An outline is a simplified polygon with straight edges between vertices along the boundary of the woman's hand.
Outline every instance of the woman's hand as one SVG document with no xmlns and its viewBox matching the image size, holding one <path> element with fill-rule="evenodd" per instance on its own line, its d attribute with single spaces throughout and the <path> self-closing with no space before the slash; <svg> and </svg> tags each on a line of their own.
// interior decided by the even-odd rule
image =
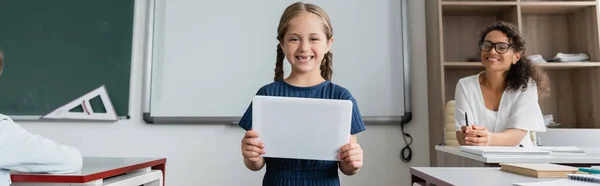
<svg viewBox="0 0 600 186">
<path fill-rule="evenodd" d="M 260 161 L 262 158 L 261 154 L 262 155 L 266 153 L 264 149 L 264 144 L 260 141 L 258 140 L 259 134 L 258 133 L 251 130 L 247 130 L 244 137 L 242 140 L 242 153 L 243 157 L 250 161 L 255 163 Z"/>
<path fill-rule="evenodd" d="M 463 137 L 471 136 L 475 137 L 477 136 L 473 134 L 473 132 L 475 129 L 475 125 L 471 125 L 469 126 L 463 126 L 462 125 L 461 130 L 463 134 Z"/>
<path fill-rule="evenodd" d="M 491 142 L 491 137 L 492 133 L 485 127 L 484 126 L 480 126 L 472 125 L 472 127 L 468 127 L 464 130 L 465 136 L 464 141 L 465 139 L 465 144 L 469 145 L 480 146 L 487 146 L 492 143 Z"/>
<path fill-rule="evenodd" d="M 343 169 L 345 169 L 344 173 L 348 175 L 354 174 L 357 171 L 363 166 L 363 151 L 359 144 L 354 142 L 351 142 L 347 144 L 340 148 L 340 151 L 338 157 L 343 165 L 342 166 Z"/>
</svg>

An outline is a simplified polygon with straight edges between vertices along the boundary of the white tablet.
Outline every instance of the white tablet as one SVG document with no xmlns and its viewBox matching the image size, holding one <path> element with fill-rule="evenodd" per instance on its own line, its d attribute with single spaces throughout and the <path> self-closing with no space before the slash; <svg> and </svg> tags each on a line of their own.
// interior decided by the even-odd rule
<svg viewBox="0 0 600 186">
<path fill-rule="evenodd" d="M 264 143 L 266 153 L 263 157 L 291 158 L 300 159 L 323 160 L 331 160 L 338 161 L 337 156 L 341 147 L 349 142 L 351 136 L 352 102 L 348 100 L 284 97 L 266 96 L 255 96 L 253 100 L 252 113 L 252 130 L 256 131 L 259 135 L 259 139 Z"/>
</svg>

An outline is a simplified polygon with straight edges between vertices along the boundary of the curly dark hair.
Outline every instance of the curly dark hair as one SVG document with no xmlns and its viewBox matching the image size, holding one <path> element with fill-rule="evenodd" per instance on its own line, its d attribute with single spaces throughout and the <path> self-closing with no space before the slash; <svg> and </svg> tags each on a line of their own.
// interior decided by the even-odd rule
<svg viewBox="0 0 600 186">
<path fill-rule="evenodd" d="M 492 31 L 499 31 L 504 33 L 509 39 L 512 50 L 521 54 L 521 56 L 518 62 L 510 67 L 506 74 L 505 84 L 507 90 L 526 90 L 529 78 L 532 78 L 536 84 L 538 89 L 538 94 L 544 96 L 548 94 L 549 92 L 548 78 L 546 74 L 539 66 L 534 64 L 526 58 L 525 54 L 526 48 L 526 43 L 519 30 L 516 26 L 510 23 L 500 21 L 491 25 L 482 31 L 479 42 L 479 46 L 484 42 L 487 34 Z"/>
</svg>

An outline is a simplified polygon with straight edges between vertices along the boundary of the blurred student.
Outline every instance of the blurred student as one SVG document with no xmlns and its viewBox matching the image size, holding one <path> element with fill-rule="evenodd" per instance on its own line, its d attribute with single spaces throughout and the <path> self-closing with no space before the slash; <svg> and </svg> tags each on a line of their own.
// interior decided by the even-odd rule
<svg viewBox="0 0 600 186">
<path fill-rule="evenodd" d="M 23 172 L 44 173 L 53 173 L 57 174 L 77 172 L 81 170 L 82 166 L 82 156 L 79 150 L 69 146 L 63 145 L 35 134 L 30 133 L 14 122 L 7 116 L 0 114 L 0 186 L 7 186 L 11 184 L 10 172 L 11 170 Z M 0 76 L 3 71 L 3 53 L 0 49 Z"/>
</svg>

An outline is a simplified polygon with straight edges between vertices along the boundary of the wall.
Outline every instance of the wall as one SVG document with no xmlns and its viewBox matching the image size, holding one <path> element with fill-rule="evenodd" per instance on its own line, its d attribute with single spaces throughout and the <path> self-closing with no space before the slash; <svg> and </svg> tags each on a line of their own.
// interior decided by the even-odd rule
<svg viewBox="0 0 600 186">
<path fill-rule="evenodd" d="M 259 185 L 264 171 L 254 172 L 248 170 L 244 167 L 240 150 L 240 141 L 245 131 L 236 126 L 230 125 L 146 125 L 141 118 L 143 63 L 145 8 L 147 1 L 139 1 L 136 5 L 136 19 L 132 68 L 130 113 L 132 113 L 131 119 L 112 123 L 76 122 L 63 123 L 53 122 L 19 122 L 23 127 L 32 132 L 79 148 L 85 156 L 151 157 L 167 157 L 166 184 L 172 186 L 210 185 L 219 186 L 246 185 Z M 359 135 L 358 140 L 364 150 L 365 166 L 357 175 L 350 177 L 341 175 L 342 185 L 353 186 L 375 185 L 379 186 L 394 185 L 409 185 L 410 179 L 409 166 L 429 166 L 427 89 L 425 49 L 425 29 L 424 0 L 409 0 L 409 19 L 413 26 L 411 26 L 412 71 L 413 121 L 405 128 L 414 138 L 411 147 L 413 151 L 413 159 L 408 165 L 400 160 L 400 151 L 404 144 L 398 124 L 382 125 L 367 125 L 367 131 Z"/>
</svg>

